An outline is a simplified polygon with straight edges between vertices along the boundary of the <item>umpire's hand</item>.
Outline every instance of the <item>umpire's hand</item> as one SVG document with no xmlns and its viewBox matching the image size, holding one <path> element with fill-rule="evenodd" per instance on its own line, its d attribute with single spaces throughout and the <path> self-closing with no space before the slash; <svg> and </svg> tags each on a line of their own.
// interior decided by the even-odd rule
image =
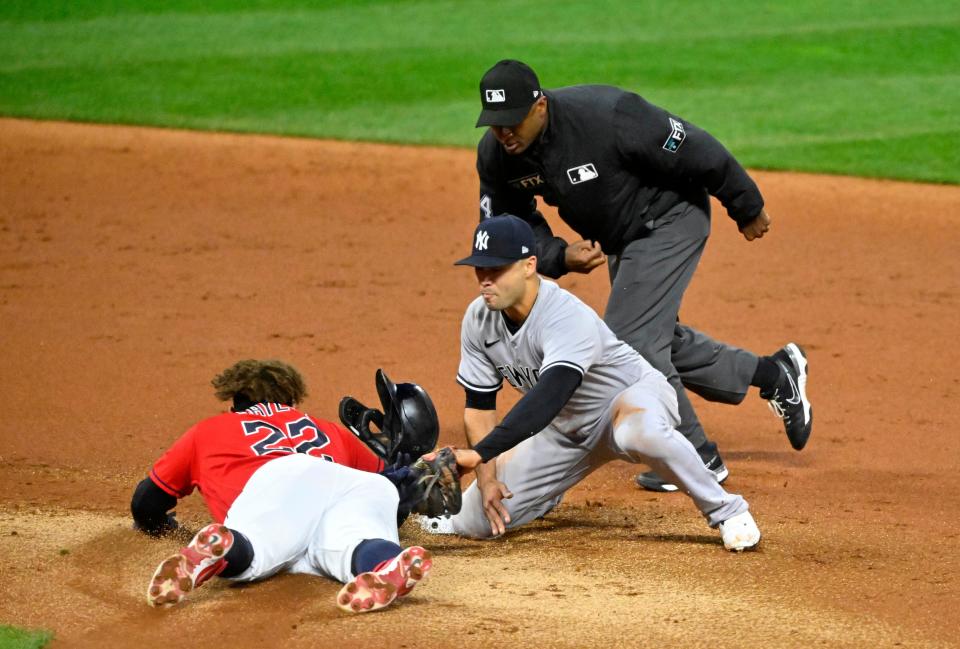
<svg viewBox="0 0 960 649">
<path fill-rule="evenodd" d="M 751 241 L 757 238 L 762 238 L 769 229 L 772 220 L 763 208 L 759 215 L 752 221 L 743 226 L 740 230 L 746 240 Z"/>
<path fill-rule="evenodd" d="M 569 272 L 584 273 L 588 273 L 598 266 L 606 262 L 606 258 L 599 244 L 590 241 L 582 240 L 569 244 L 565 250 L 565 256 L 564 260 L 566 268 Z"/>
</svg>

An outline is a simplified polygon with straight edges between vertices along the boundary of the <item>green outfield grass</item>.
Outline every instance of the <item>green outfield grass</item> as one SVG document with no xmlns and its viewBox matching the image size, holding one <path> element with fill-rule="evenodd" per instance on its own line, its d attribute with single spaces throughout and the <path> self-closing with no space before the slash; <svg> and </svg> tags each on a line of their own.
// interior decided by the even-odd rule
<svg viewBox="0 0 960 649">
<path fill-rule="evenodd" d="M 47 645 L 53 637 L 52 633 L 45 631 L 33 631 L 21 629 L 12 626 L 0 624 L 0 649 L 41 649 Z"/>
<path fill-rule="evenodd" d="M 479 109 L 477 83 L 483 71 L 501 57 L 523 58 L 537 70 L 545 87 L 582 83 L 610 83 L 628 88 L 713 132 L 748 166 L 958 183 L 960 173 L 960 3 L 920 0 L 797 0 L 792 2 L 687 0 L 681 2 L 521 0 L 515 2 L 406 0 L 389 2 L 213 1 L 120 2 L 8 0 L 0 4 L 0 113 L 13 116 L 287 134 L 376 141 L 473 146 L 481 133 L 472 127 Z"/>
</svg>

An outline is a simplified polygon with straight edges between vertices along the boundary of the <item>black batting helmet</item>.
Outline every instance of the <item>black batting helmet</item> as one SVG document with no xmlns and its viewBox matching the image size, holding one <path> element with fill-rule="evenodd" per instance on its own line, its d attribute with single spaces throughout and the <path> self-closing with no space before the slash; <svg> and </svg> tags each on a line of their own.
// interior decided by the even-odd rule
<svg viewBox="0 0 960 649">
<path fill-rule="evenodd" d="M 381 369 L 377 369 L 375 385 L 384 411 L 368 407 L 349 395 L 341 400 L 339 411 L 341 421 L 366 445 L 389 464 L 397 462 L 400 454 L 408 454 L 412 460 L 432 451 L 436 445 L 439 435 L 439 423 L 435 408 L 427 392 L 419 385 L 412 383 L 393 383 Z"/>
<path fill-rule="evenodd" d="M 437 413 L 430 397 L 422 387 L 414 383 L 393 383 L 382 369 L 378 369 L 376 376 L 376 385 L 384 414 L 384 429 L 396 442 L 394 456 L 405 452 L 415 459 L 432 451 L 436 445 L 439 435 L 439 425 Z"/>
</svg>

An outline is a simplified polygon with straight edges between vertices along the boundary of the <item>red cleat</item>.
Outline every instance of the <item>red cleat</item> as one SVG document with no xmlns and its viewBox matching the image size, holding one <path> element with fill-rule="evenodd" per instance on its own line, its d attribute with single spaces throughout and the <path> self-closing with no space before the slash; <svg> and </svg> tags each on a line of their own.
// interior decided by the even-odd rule
<svg viewBox="0 0 960 649">
<path fill-rule="evenodd" d="M 226 527 L 220 524 L 210 524 L 203 528 L 191 541 L 188 546 L 161 562 L 154 573 L 147 591 L 147 602 L 154 607 L 171 606 L 180 602 L 191 591 L 222 571 L 226 566 L 225 556 L 234 543 L 233 533 Z"/>
<path fill-rule="evenodd" d="M 432 567 L 432 554 L 427 550 L 418 546 L 413 546 L 404 550 L 395 558 L 387 562 L 375 571 L 363 573 L 344 585 L 337 597 L 337 605 L 345 611 L 354 613 L 378 610 L 392 603 L 396 598 L 408 595 L 416 584 L 426 577 Z"/>
</svg>

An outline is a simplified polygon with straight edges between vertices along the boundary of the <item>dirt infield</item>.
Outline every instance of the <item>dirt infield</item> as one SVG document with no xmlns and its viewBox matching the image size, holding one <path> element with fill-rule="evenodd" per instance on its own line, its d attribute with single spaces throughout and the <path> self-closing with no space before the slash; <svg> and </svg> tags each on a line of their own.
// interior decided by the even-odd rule
<svg viewBox="0 0 960 649">
<path fill-rule="evenodd" d="M 470 272 L 450 265 L 467 251 L 475 217 L 476 181 L 470 151 L 0 120 L 0 393 L 10 408 L 0 436 L 0 622 L 55 630 L 55 646 L 203 646 L 474 647 L 799 647 L 956 646 L 960 594 L 960 376 L 956 335 L 960 301 L 960 188 L 775 173 L 755 173 L 775 222 L 768 238 L 748 245 L 719 209 L 710 245 L 684 305 L 683 319 L 723 339 L 766 353 L 793 338 L 809 350 L 816 426 L 804 452 L 791 451 L 780 426 L 755 394 L 737 408 L 697 402 L 706 427 L 724 451 L 731 474 L 727 487 L 748 497 L 765 537 L 759 552 L 731 555 L 683 496 L 649 494 L 630 486 L 636 466 L 611 464 L 574 489 L 558 510 L 534 526 L 489 543 L 425 536 L 407 524 L 400 534 L 437 551 L 435 574 L 401 605 L 367 617 L 341 614 L 333 604 L 336 583 L 293 575 L 239 588 L 214 582 L 177 610 L 157 611 L 147 608 L 142 594 L 154 565 L 179 542 L 147 539 L 129 530 L 128 505 L 133 486 L 167 445 L 196 420 L 219 411 L 208 380 L 238 357 L 280 357 L 300 367 L 311 391 L 305 410 L 332 419 L 344 393 L 373 402 L 375 368 L 424 384 L 438 405 L 444 443 L 461 441 L 462 392 L 455 383 L 460 315 L 475 291 Z M 606 302 L 607 278 L 602 271 L 560 281 L 600 311 Z M 178 508 L 180 518 L 194 529 L 206 520 L 202 501 L 195 495 Z"/>
</svg>

